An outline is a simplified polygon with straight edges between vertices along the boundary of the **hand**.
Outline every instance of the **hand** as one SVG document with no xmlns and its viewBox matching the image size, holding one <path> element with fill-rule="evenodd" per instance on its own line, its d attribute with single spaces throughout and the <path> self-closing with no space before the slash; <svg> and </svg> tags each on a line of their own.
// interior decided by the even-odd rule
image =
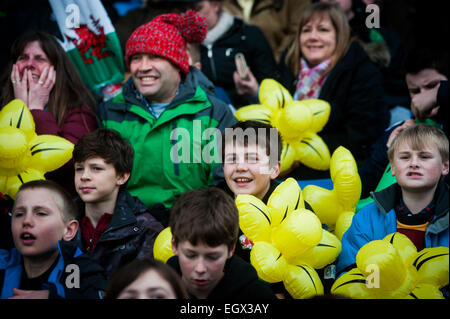
<svg viewBox="0 0 450 319">
<path fill-rule="evenodd" d="M 398 127 L 394 129 L 390 135 L 386 144 L 388 148 L 389 148 L 392 142 L 397 135 L 402 131 L 408 127 L 415 125 L 415 123 L 413 119 L 409 119 L 411 120 L 406 120 L 403 124 Z"/>
<path fill-rule="evenodd" d="M 237 93 L 240 95 L 248 97 L 252 97 L 256 95 L 258 91 L 259 85 L 256 79 L 250 70 L 250 68 L 248 68 L 248 75 L 247 79 L 244 79 L 240 77 L 237 71 L 233 72 L 233 77 Z"/>
<path fill-rule="evenodd" d="M 48 102 L 50 93 L 55 83 L 56 77 L 56 73 L 53 66 L 45 68 L 42 73 L 37 83 L 34 82 L 32 78 L 32 74 L 30 70 L 27 71 L 28 84 L 29 88 L 28 99 L 28 106 L 30 110 L 34 109 L 43 110 Z"/>
<path fill-rule="evenodd" d="M 14 288 L 13 289 L 14 297 L 10 297 L 9 299 L 48 299 L 49 297 L 49 291 L 47 290 L 22 290 Z"/>
<path fill-rule="evenodd" d="M 20 73 L 16 64 L 13 64 L 11 76 L 11 81 L 13 86 L 14 92 L 14 97 L 17 99 L 21 99 L 28 107 L 28 86 L 27 77 L 25 72 L 24 70 L 24 75 L 21 79 L 20 77 Z"/>
<path fill-rule="evenodd" d="M 436 104 L 437 104 L 437 96 L 440 83 L 431 89 L 427 90 L 413 96 L 411 102 L 411 109 L 415 117 L 422 121 L 428 118 L 432 117 L 436 115 L 439 108 Z"/>
</svg>

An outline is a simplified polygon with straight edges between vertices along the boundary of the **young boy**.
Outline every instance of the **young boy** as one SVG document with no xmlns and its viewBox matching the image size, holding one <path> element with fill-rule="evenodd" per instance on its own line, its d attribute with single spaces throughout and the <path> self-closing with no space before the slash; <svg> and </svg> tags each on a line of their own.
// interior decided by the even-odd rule
<svg viewBox="0 0 450 319">
<path fill-rule="evenodd" d="M 27 182 L 21 186 L 18 193 L 12 210 L 11 227 L 15 248 L 9 251 L 0 249 L 0 288 L 1 298 L 32 299 L 63 298 L 100 298 L 106 287 L 106 281 L 103 269 L 88 256 L 83 254 L 73 243 L 69 242 L 75 235 L 78 229 L 77 210 L 72 200 L 63 188 L 54 182 L 43 180 Z"/>
<path fill-rule="evenodd" d="M 426 247 L 449 246 L 449 186 L 441 180 L 449 171 L 449 143 L 447 138 L 441 130 L 429 125 L 418 124 L 402 130 L 393 141 L 388 150 L 388 155 L 391 166 L 391 172 L 398 182 L 381 191 L 371 194 L 375 201 L 362 208 L 354 217 L 351 225 L 342 238 L 342 250 L 337 262 L 337 274 L 355 267 L 356 254 L 362 246 L 370 241 L 382 239 L 387 235 L 396 232 L 402 233 L 409 237 L 416 246 L 418 251 Z"/>
<path fill-rule="evenodd" d="M 172 248 L 175 255 L 167 261 L 181 276 L 191 297 L 198 299 L 255 299 L 276 298 L 268 285 L 259 280 L 255 269 L 233 253 L 237 239 L 239 227 L 239 220 L 237 208 L 232 198 L 218 188 L 211 187 L 205 189 L 189 190 L 182 194 L 171 209 L 170 224 L 172 235 Z"/>
<path fill-rule="evenodd" d="M 238 122 L 231 127 L 226 129 L 222 139 L 222 155 L 224 175 L 228 189 L 236 196 L 239 194 L 249 194 L 259 198 L 266 203 L 268 198 L 277 185 L 275 178 L 279 176 L 281 164 L 280 160 L 282 144 L 280 136 L 277 129 L 265 123 L 249 120 L 251 121 Z"/>
<path fill-rule="evenodd" d="M 277 129 L 267 124 L 256 121 L 245 121 L 243 122 L 238 122 L 230 128 L 225 130 L 225 134 L 222 137 L 222 159 L 224 175 L 226 183 L 219 184 L 218 186 L 234 197 L 240 194 L 249 194 L 259 198 L 266 204 L 271 194 L 278 184 L 274 180 L 279 174 L 281 165 L 280 160 L 282 144 L 280 136 Z M 240 230 L 239 238 L 240 244 L 237 245 L 236 254 L 250 263 L 249 248 L 251 246 L 245 236 Z"/>
<path fill-rule="evenodd" d="M 155 238 L 163 228 L 146 207 L 137 197 L 133 197 L 125 190 L 125 186 L 130 176 L 132 168 L 134 151 L 130 144 L 122 138 L 118 132 L 108 129 L 99 129 L 85 135 L 79 140 L 73 151 L 73 159 L 75 167 L 75 182 L 76 190 L 79 195 L 77 202 L 81 214 L 80 223 L 80 231 L 77 238 L 82 247 L 86 251 L 105 268 L 108 281 L 119 267 L 137 258 L 153 257 L 153 246 Z"/>
</svg>

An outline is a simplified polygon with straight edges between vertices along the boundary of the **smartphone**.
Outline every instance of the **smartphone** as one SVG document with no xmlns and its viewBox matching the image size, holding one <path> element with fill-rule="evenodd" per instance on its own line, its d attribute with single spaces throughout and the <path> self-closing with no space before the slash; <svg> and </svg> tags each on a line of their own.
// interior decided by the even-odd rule
<svg viewBox="0 0 450 319">
<path fill-rule="evenodd" d="M 241 53 L 237 53 L 235 56 L 235 62 L 238 74 L 243 79 L 248 79 L 248 68 L 244 55 Z"/>
</svg>

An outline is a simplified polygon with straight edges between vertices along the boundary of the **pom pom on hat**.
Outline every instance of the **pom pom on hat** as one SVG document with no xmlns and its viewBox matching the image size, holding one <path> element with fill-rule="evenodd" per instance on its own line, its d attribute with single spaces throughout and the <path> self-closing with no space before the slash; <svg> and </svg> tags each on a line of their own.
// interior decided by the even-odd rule
<svg viewBox="0 0 450 319">
<path fill-rule="evenodd" d="M 188 73 L 189 67 L 188 56 L 186 50 L 186 42 L 191 43 L 202 43 L 206 37 L 207 31 L 207 24 L 205 18 L 196 12 L 190 10 L 180 15 L 173 13 L 158 16 L 148 23 L 137 28 L 132 34 L 126 44 L 126 51 L 125 53 L 126 63 L 129 67 L 131 56 L 136 53 L 146 53 L 159 56 L 167 59 L 180 68 L 184 74 Z"/>
</svg>

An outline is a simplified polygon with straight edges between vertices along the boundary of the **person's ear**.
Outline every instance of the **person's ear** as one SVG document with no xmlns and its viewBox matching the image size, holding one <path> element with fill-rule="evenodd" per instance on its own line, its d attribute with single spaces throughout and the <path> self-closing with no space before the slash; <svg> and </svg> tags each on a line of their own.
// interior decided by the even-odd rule
<svg viewBox="0 0 450 319">
<path fill-rule="evenodd" d="M 394 167 L 393 163 L 391 163 L 391 175 L 394 176 L 395 176 L 395 165 Z"/>
<path fill-rule="evenodd" d="M 69 221 L 66 225 L 62 239 L 65 241 L 69 241 L 73 239 L 75 236 L 77 232 L 79 227 L 79 223 L 76 219 Z"/>
<path fill-rule="evenodd" d="M 442 175 L 444 176 L 448 174 L 449 172 L 449 162 L 448 160 L 444 162 L 443 165 Z"/>
<path fill-rule="evenodd" d="M 192 64 L 194 66 L 199 70 L 203 69 L 202 68 L 202 66 L 201 62 L 196 62 Z"/>
<path fill-rule="evenodd" d="M 130 176 L 130 175 L 129 171 L 128 173 L 123 173 L 117 176 L 117 185 L 120 186 L 126 183 L 128 180 Z"/>
<path fill-rule="evenodd" d="M 276 165 L 274 165 L 271 169 L 270 177 L 272 180 L 278 177 L 280 173 L 281 166 L 281 162 L 279 160 Z"/>
<path fill-rule="evenodd" d="M 233 247 L 228 253 L 227 259 L 231 258 L 233 255 L 235 251 L 236 243 Z"/>
<path fill-rule="evenodd" d="M 178 255 L 178 251 L 177 246 L 173 237 L 173 235 L 171 241 L 172 250 L 174 254 L 174 255 Z"/>
</svg>

